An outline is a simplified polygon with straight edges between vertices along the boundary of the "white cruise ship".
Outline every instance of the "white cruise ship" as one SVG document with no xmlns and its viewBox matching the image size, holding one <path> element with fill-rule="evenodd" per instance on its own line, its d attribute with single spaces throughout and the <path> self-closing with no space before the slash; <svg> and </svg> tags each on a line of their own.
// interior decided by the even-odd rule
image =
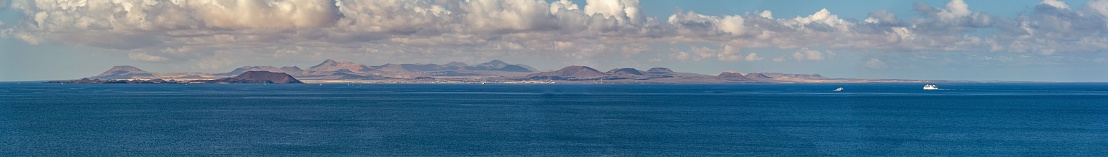
<svg viewBox="0 0 1108 157">
<path fill-rule="evenodd" d="M 927 84 L 922 88 L 925 90 L 938 90 L 938 87 L 936 85 L 932 84 Z"/>
</svg>

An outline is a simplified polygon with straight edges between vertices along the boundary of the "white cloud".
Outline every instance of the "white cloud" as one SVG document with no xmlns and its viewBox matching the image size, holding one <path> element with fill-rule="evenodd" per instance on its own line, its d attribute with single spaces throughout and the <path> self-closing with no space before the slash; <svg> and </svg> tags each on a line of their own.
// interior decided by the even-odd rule
<svg viewBox="0 0 1108 157">
<path fill-rule="evenodd" d="M 969 9 L 967 4 L 962 0 L 952 0 L 946 4 L 946 9 L 938 12 L 937 13 L 941 20 L 945 20 L 952 21 L 964 17 L 968 16 L 972 13 Z"/>
<path fill-rule="evenodd" d="M 794 60 L 795 59 L 799 61 L 809 60 L 814 61 L 823 60 L 824 58 L 823 53 L 819 51 L 808 49 L 810 48 L 802 48 L 797 51 L 793 53 Z"/>
<path fill-rule="evenodd" d="M 696 55 L 692 57 L 694 61 L 699 61 L 700 59 L 711 58 L 715 58 L 721 61 L 741 61 L 746 58 L 741 54 L 740 48 L 734 46 L 726 45 L 721 45 L 718 49 L 714 48 L 704 47 L 692 47 L 691 49 Z"/>
<path fill-rule="evenodd" d="M 326 0 L 299 0 L 277 1 L 236 1 L 214 0 L 190 0 L 185 2 L 184 6 L 190 9 L 194 17 L 209 27 L 224 28 L 245 28 L 268 29 L 291 29 L 314 28 L 332 25 L 340 17 L 334 2 Z M 179 2 L 172 1 L 174 4 Z"/>
<path fill-rule="evenodd" d="M 557 12 L 563 9 L 568 10 L 577 10 L 579 9 L 578 5 L 569 0 L 557 0 L 559 1 L 552 2 L 550 5 L 550 10 L 552 14 L 557 14 Z"/>
<path fill-rule="evenodd" d="M 1087 6 L 1092 9 L 1098 14 L 1102 16 L 1108 17 L 1108 0 L 1090 0 Z"/>
<path fill-rule="evenodd" d="M 1092 0 L 1083 8 L 1073 8 L 1059 0 L 1044 0 L 1034 11 L 1015 18 L 1001 18 L 973 10 L 962 0 L 951 0 L 940 8 L 922 4 L 913 7 L 924 16 L 903 20 L 885 9 L 872 12 L 863 20 L 842 19 L 828 9 L 814 10 L 813 14 L 775 20 L 770 9 L 732 15 L 706 15 L 690 11 L 680 11 L 662 19 L 644 16 L 637 0 L 588 0 L 581 5 L 569 0 L 481 0 L 459 1 L 413 0 L 346 1 L 322 0 L 259 0 L 225 1 L 214 0 L 164 1 L 126 0 L 106 1 L 0 1 L 27 16 L 23 21 L 7 23 L 3 37 L 19 39 L 31 44 L 55 42 L 123 51 L 133 60 L 167 62 L 174 61 L 226 63 L 208 59 L 216 50 L 241 50 L 232 53 L 257 53 L 277 57 L 295 57 L 281 54 L 314 54 L 318 57 L 355 55 L 394 59 L 447 58 L 442 56 L 470 56 L 476 59 L 515 57 L 543 57 L 566 60 L 607 57 L 631 58 L 653 50 L 652 44 L 693 45 L 722 45 L 713 48 L 692 46 L 685 51 L 669 54 L 674 60 L 697 60 L 714 58 L 721 61 L 764 60 L 755 53 L 741 54 L 740 49 L 761 48 L 790 50 L 800 48 L 791 57 L 797 60 L 823 60 L 835 57 L 829 50 L 869 50 L 889 52 L 948 51 L 1005 51 L 1042 55 L 1063 55 L 1069 52 L 1101 52 L 1108 49 L 1108 0 Z M 178 49 L 171 53 L 154 53 L 165 49 Z M 807 47 L 819 47 L 821 51 L 811 50 Z M 786 57 L 772 60 L 784 61 Z"/>
<path fill-rule="evenodd" d="M 673 59 L 681 61 L 685 61 L 689 59 L 690 56 L 689 53 L 685 52 L 681 51 L 683 52 L 678 52 L 670 54 Z"/>
<path fill-rule="evenodd" d="M 763 57 L 760 57 L 756 54 L 758 53 L 750 52 L 745 58 L 746 61 L 760 61 L 764 59 Z"/>
<path fill-rule="evenodd" d="M 644 21 L 645 19 L 642 14 L 640 9 L 638 8 L 639 4 L 639 0 L 587 0 L 584 12 L 589 15 L 599 14 L 605 18 L 613 18 L 624 23 L 639 23 Z"/>
<path fill-rule="evenodd" d="M 41 38 L 37 36 L 26 33 L 18 33 L 14 35 L 19 39 L 31 45 L 37 45 L 43 42 Z"/>
<path fill-rule="evenodd" d="M 863 21 L 866 23 L 876 24 L 889 25 L 899 25 L 902 23 L 897 19 L 896 15 L 886 10 L 879 10 L 881 11 L 873 12 L 869 13 L 867 18 Z"/>
<path fill-rule="evenodd" d="M 736 47 L 727 45 L 725 45 L 716 55 L 717 59 L 723 61 L 739 61 L 743 59 L 744 58 L 740 53 L 740 49 Z"/>
<path fill-rule="evenodd" d="M 773 19 L 773 17 L 772 12 L 768 10 L 766 10 L 762 11 L 759 15 L 761 17 L 769 19 Z"/>
<path fill-rule="evenodd" d="M 975 12 L 969 9 L 969 5 L 964 2 L 964 0 L 951 0 L 946 4 L 944 8 L 932 8 L 925 4 L 915 6 L 916 10 L 930 17 L 930 19 L 925 19 L 927 22 L 920 23 L 934 28 L 932 29 L 959 29 L 956 27 L 984 27 L 992 25 L 993 21 L 990 15 L 979 12 Z"/>
<path fill-rule="evenodd" d="M 849 23 L 842 19 L 839 19 L 838 16 L 833 14 L 828 10 L 824 8 L 806 17 L 797 17 L 790 21 L 784 21 L 783 24 L 788 25 L 796 26 L 800 26 L 815 23 L 824 24 L 832 27 L 837 28 L 842 31 L 847 31 L 849 28 L 850 23 Z"/>
<path fill-rule="evenodd" d="M 1057 0 L 1044 0 L 1041 4 L 1050 6 L 1061 9 L 1069 9 L 1069 6 L 1064 2 Z"/>
<path fill-rule="evenodd" d="M 477 0 L 473 1 L 468 1 L 460 3 L 463 10 L 467 11 L 466 21 L 469 23 L 468 28 L 475 29 L 481 31 L 523 31 L 553 29 L 555 20 L 551 20 L 553 17 L 548 5 L 541 1 L 486 1 Z"/>
<path fill-rule="evenodd" d="M 718 28 L 723 31 L 729 33 L 733 35 L 741 35 L 744 31 L 744 20 L 742 16 L 726 16 L 719 20 Z"/>
</svg>

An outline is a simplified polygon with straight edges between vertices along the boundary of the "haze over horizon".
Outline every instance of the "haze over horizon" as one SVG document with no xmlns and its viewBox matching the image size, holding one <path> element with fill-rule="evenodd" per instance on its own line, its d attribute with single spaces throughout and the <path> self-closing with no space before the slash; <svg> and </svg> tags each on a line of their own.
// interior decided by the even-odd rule
<svg viewBox="0 0 1108 157">
<path fill-rule="evenodd" d="M 526 64 L 543 71 L 554 70 L 571 65 L 586 65 L 598 69 L 667 67 L 676 71 L 711 74 L 727 71 L 809 73 L 838 78 L 1053 81 L 1108 82 L 1108 0 L 1022 0 L 1000 1 L 926 0 L 900 1 L 803 1 L 799 0 L 757 1 L 712 0 L 708 1 L 569 0 L 375 1 L 294 0 L 276 1 L 222 1 L 218 0 L 166 1 L 56 1 L 0 0 L 0 81 L 51 80 L 80 78 L 95 75 L 117 65 L 133 65 L 147 71 L 164 72 L 227 72 L 240 66 L 313 66 L 327 59 L 371 65 L 391 63 L 427 63 L 442 64 L 457 61 L 473 64 L 499 60 L 514 64 Z"/>
</svg>

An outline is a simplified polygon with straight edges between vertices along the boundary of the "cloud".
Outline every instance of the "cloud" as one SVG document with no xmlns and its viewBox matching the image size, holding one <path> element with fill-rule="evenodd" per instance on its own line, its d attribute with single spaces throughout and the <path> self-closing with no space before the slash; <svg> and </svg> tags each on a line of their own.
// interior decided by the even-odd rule
<svg viewBox="0 0 1108 157">
<path fill-rule="evenodd" d="M 867 18 L 863 21 L 866 23 L 875 24 L 881 25 L 896 26 L 900 25 L 901 23 L 899 19 L 897 19 L 896 15 L 886 10 L 879 10 L 881 11 L 873 12 L 869 13 Z"/>
<path fill-rule="evenodd" d="M 743 59 L 743 57 L 740 53 L 740 49 L 736 47 L 727 45 L 725 45 L 716 55 L 717 59 L 723 61 L 739 61 Z"/>
<path fill-rule="evenodd" d="M 586 5 L 584 9 L 584 13 L 590 15 L 599 15 L 607 19 L 610 18 L 615 19 L 622 23 L 642 23 L 645 19 L 642 14 L 640 9 L 638 8 L 639 4 L 639 0 L 587 0 Z"/>
<path fill-rule="evenodd" d="M 691 50 L 696 54 L 692 57 L 694 61 L 698 61 L 702 59 L 709 58 L 715 58 L 721 61 L 741 61 L 746 58 L 740 53 L 740 48 L 733 46 L 727 45 L 723 45 L 718 48 L 702 47 L 692 47 Z"/>
<path fill-rule="evenodd" d="M 814 10 L 808 15 L 778 18 L 769 9 L 730 15 L 709 15 L 679 10 L 664 19 L 645 16 L 638 0 L 588 0 L 581 4 L 568 0 L 480 0 L 458 1 L 418 0 L 343 1 L 327 0 L 258 0 L 226 1 L 212 0 L 166 1 L 123 0 L 111 1 L 19 1 L 0 3 L 27 16 L 20 21 L 0 25 L 7 27 L 2 37 L 14 38 L 33 44 L 56 42 L 123 52 L 132 60 L 154 62 L 229 63 L 211 58 L 218 51 L 229 51 L 226 57 L 256 56 L 293 57 L 297 54 L 331 58 L 357 56 L 395 60 L 439 61 L 425 58 L 454 59 L 446 56 L 466 56 L 474 60 L 541 57 L 564 61 L 592 58 L 633 58 L 646 52 L 654 52 L 652 45 L 665 44 L 680 46 L 682 51 L 668 54 L 672 59 L 698 61 L 712 58 L 722 61 L 755 61 L 764 59 L 755 53 L 741 54 L 740 49 L 761 48 L 798 51 L 792 53 L 792 59 L 813 61 L 833 58 L 831 51 L 867 52 L 871 51 L 890 52 L 947 51 L 964 52 L 1004 51 L 1022 55 L 1065 55 L 1072 52 L 1102 52 L 1108 48 L 1108 0 L 1092 0 L 1079 8 L 1057 0 L 1044 0 L 1032 11 L 1010 18 L 997 17 L 975 10 L 962 0 L 952 0 L 938 7 L 922 3 L 913 6 L 923 17 L 902 18 L 886 10 L 871 11 L 864 20 L 841 18 L 833 12 L 835 8 Z M 700 47 L 700 45 L 721 45 L 717 47 Z M 777 63 L 788 58 L 773 58 Z M 167 49 L 175 49 L 172 53 L 162 52 Z M 652 54 L 665 56 L 667 52 Z"/>
<path fill-rule="evenodd" d="M 814 50 L 812 50 L 808 48 L 801 48 L 792 54 L 794 58 L 795 59 L 799 61 L 809 60 L 812 61 L 816 61 L 823 60 L 824 56 L 822 52 Z"/>
<path fill-rule="evenodd" d="M 676 60 L 683 61 L 684 61 L 688 60 L 690 56 L 689 53 L 685 52 L 681 51 L 683 52 L 678 52 L 670 54 L 671 55 L 670 57 Z"/>
<path fill-rule="evenodd" d="M 992 17 L 987 14 L 970 10 L 968 5 L 962 0 L 951 0 L 942 8 L 933 8 L 926 4 L 921 3 L 916 5 L 914 9 L 931 18 L 922 20 L 924 21 L 916 23 L 934 29 L 944 30 L 961 29 L 957 27 L 985 27 L 990 26 L 993 22 Z"/>
<path fill-rule="evenodd" d="M 1044 0 L 1044 1 L 1040 3 L 1043 5 L 1053 6 L 1051 7 L 1062 9 L 1069 9 L 1069 6 L 1064 2 L 1057 0 Z"/>
<path fill-rule="evenodd" d="M 765 10 L 758 14 L 760 15 L 758 16 L 769 19 L 773 19 L 773 17 L 772 12 L 768 10 Z"/>
<path fill-rule="evenodd" d="M 43 42 L 43 39 L 37 36 L 31 34 L 25 33 L 18 33 L 14 35 L 19 39 L 31 45 L 38 45 Z"/>
<path fill-rule="evenodd" d="M 764 59 L 763 57 L 759 57 L 757 54 L 757 53 L 752 52 L 747 55 L 746 54 L 745 60 L 748 61 L 759 61 Z"/>
</svg>

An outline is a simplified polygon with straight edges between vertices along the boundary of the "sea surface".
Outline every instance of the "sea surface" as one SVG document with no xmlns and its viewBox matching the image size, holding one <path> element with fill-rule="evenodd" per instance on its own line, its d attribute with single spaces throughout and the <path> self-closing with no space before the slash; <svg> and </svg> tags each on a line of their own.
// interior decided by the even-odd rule
<svg viewBox="0 0 1108 157">
<path fill-rule="evenodd" d="M 255 84 L 203 85 L 61 84 L 22 83 L 0 83 L 0 156 L 382 156 L 1100 156 L 1108 154 L 1108 83 L 960 83 L 938 84 L 944 90 L 924 91 L 919 83 L 810 84 L 590 85 L 302 84 L 295 85 Z M 832 92 L 842 86 L 846 91 Z"/>
</svg>

